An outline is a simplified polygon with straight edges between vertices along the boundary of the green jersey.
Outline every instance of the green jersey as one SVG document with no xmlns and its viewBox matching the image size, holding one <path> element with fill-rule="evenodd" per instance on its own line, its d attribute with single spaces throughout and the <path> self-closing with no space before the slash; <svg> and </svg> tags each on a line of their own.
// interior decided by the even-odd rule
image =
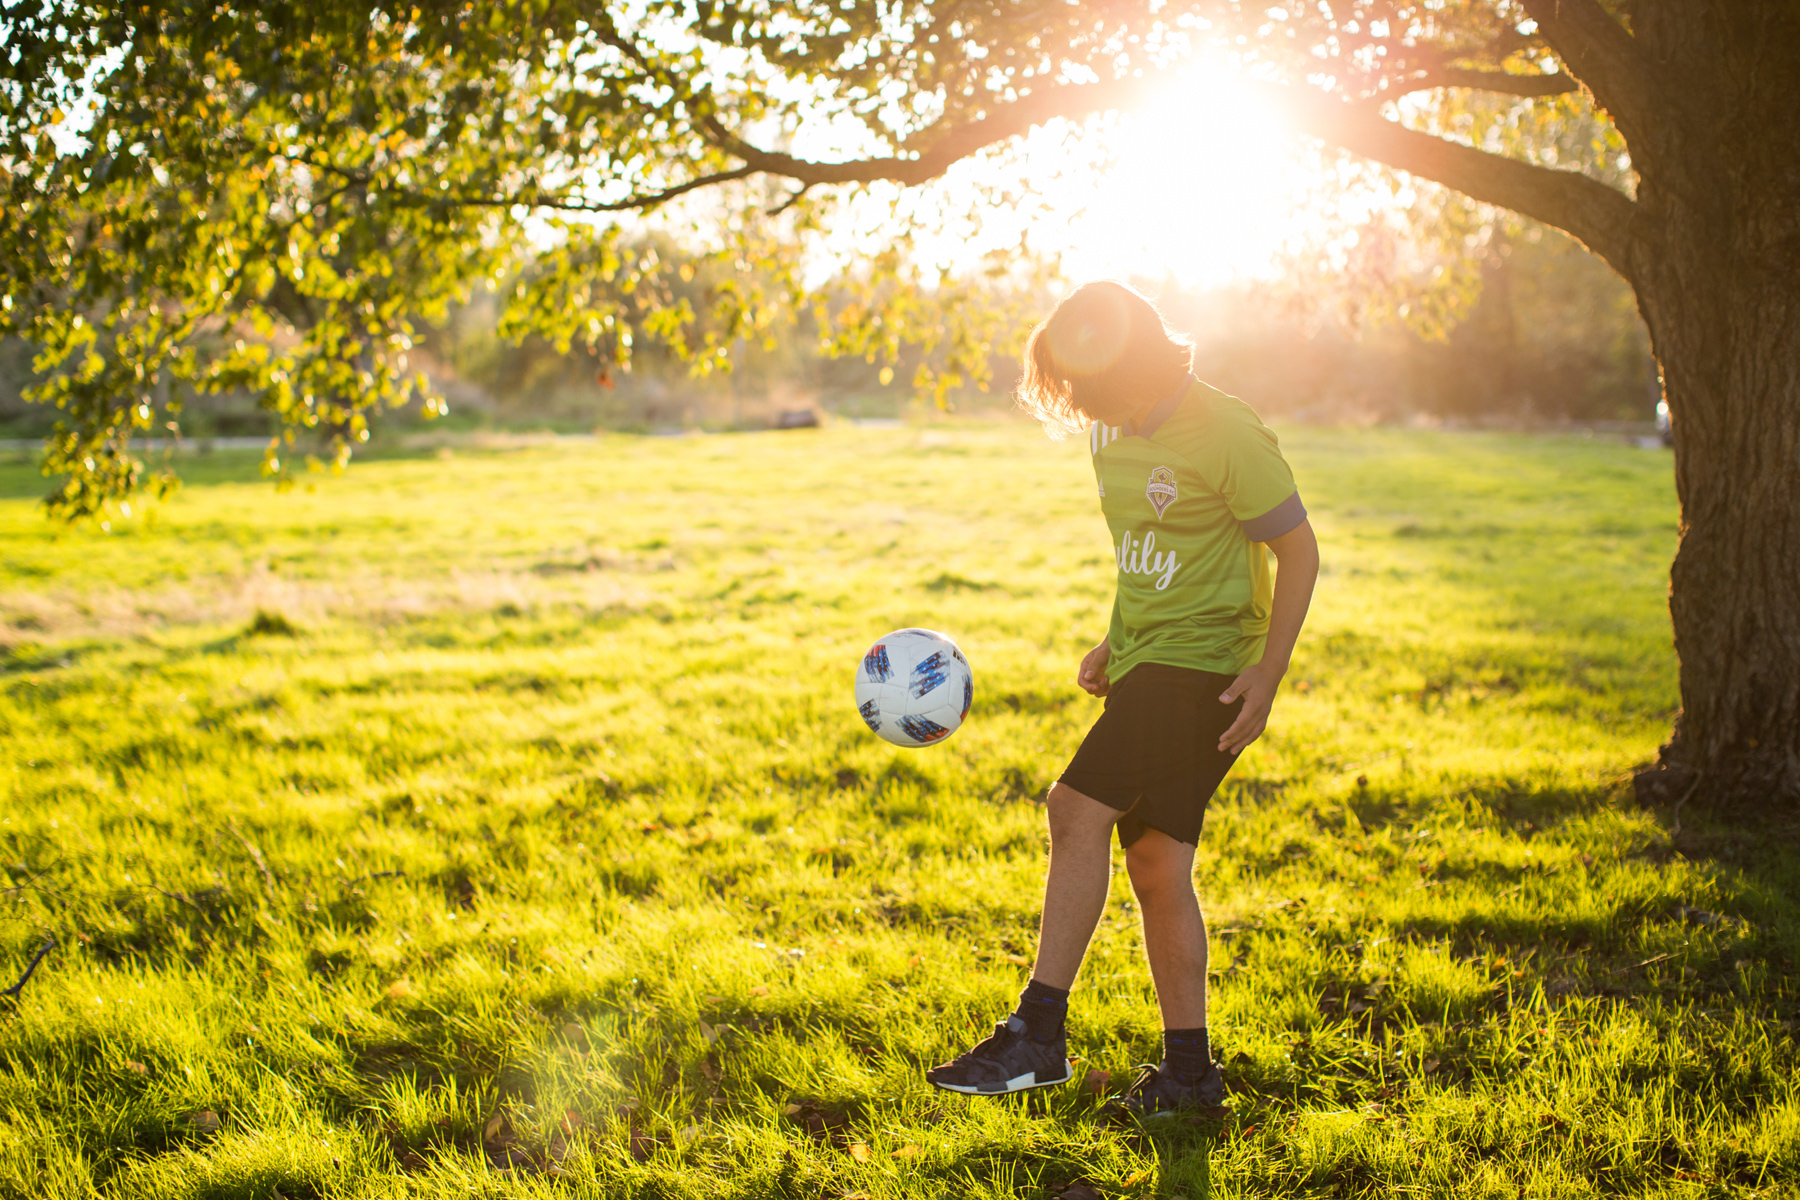
<svg viewBox="0 0 1800 1200">
<path fill-rule="evenodd" d="M 1245 403 L 1192 379 L 1182 389 L 1157 405 L 1136 428 L 1091 427 L 1090 447 L 1118 564 L 1118 584 L 1109 631 L 1109 680 L 1116 681 L 1139 662 L 1152 662 L 1226 674 L 1238 673 L 1262 657 L 1273 589 L 1265 542 L 1298 527 L 1306 515 L 1275 436 Z"/>
</svg>

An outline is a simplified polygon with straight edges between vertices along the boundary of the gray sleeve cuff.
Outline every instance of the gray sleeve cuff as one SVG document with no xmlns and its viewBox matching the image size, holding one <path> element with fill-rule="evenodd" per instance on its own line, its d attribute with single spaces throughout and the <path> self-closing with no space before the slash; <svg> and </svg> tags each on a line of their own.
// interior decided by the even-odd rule
<svg viewBox="0 0 1800 1200">
<path fill-rule="evenodd" d="M 1239 523 L 1248 539 L 1254 542 L 1267 542 L 1293 530 L 1306 519 L 1307 513 L 1296 491 L 1266 514 Z"/>
</svg>

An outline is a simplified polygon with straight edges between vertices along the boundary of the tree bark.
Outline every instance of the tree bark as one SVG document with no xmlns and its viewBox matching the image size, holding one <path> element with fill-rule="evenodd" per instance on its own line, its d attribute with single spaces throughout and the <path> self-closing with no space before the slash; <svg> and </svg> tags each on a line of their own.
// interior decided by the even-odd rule
<svg viewBox="0 0 1800 1200">
<path fill-rule="evenodd" d="M 1659 360 L 1673 423 L 1676 484 L 1681 507 L 1680 545 L 1671 573 L 1669 602 L 1680 669 L 1681 713 L 1657 764 L 1637 779 L 1646 799 L 1706 802 L 1790 815 L 1800 808 L 1800 138 L 1800 22 L 1780 5 L 1660 0 L 1637 5 L 1634 35 L 1658 73 L 1659 112 L 1638 164 L 1639 229 L 1650 232 L 1628 269 Z"/>
</svg>

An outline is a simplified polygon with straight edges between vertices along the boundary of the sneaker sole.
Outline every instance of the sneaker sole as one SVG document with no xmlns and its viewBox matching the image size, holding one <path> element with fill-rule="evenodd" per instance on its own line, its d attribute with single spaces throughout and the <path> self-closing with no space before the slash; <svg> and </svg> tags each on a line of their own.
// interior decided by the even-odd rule
<svg viewBox="0 0 1800 1200">
<path fill-rule="evenodd" d="M 1038 1080 L 1034 1071 L 1015 1077 L 1000 1085 L 959 1085 L 927 1080 L 939 1089 L 967 1095 L 1003 1095 L 1068 1083 L 1074 1078 L 1072 1064 L 1065 1062 L 1065 1073 L 1061 1078 Z"/>
<path fill-rule="evenodd" d="M 1231 1112 L 1224 1102 L 1230 1095 L 1229 1088 L 1220 1087 L 1215 1094 L 1195 1098 L 1191 1103 L 1146 1111 L 1140 1107 L 1129 1105 L 1117 1100 L 1110 1102 L 1104 1106 L 1102 1111 L 1108 1118 L 1141 1121 L 1153 1121 L 1161 1118 L 1180 1117 L 1215 1117 Z"/>
<path fill-rule="evenodd" d="M 1223 1103 L 1229 1093 L 1221 1093 L 1216 1099 L 1208 1100 L 1204 1099 L 1174 1107 L 1159 1108 L 1147 1112 L 1140 1108 L 1115 1102 L 1107 1104 L 1103 1111 L 1109 1118 L 1140 1121 L 1154 1121 L 1165 1118 L 1181 1117 L 1190 1118 L 1216 1118 L 1230 1113 L 1231 1109 Z"/>
<path fill-rule="evenodd" d="M 1120 1119 L 1144 1122 L 1180 1117 L 1185 1118 L 1217 1119 L 1231 1113 L 1231 1109 L 1224 1105 L 1195 1104 L 1181 1107 L 1159 1109 L 1146 1113 L 1139 1110 L 1120 1107 L 1105 1110 L 1108 1116 Z"/>
</svg>

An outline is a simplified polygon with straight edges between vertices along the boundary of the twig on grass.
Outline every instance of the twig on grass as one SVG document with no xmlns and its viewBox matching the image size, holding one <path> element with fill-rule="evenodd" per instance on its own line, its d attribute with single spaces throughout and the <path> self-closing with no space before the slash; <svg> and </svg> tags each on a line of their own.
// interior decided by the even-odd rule
<svg viewBox="0 0 1800 1200">
<path fill-rule="evenodd" d="M 239 843 L 243 846 L 262 875 L 267 889 L 272 897 L 275 890 L 275 881 L 271 871 L 264 857 L 258 848 L 246 839 L 233 822 L 226 822 L 226 828 Z"/>
<path fill-rule="evenodd" d="M 16 999 L 39 965 L 48 954 L 58 943 L 55 935 L 49 935 L 46 940 L 27 965 L 17 982 L 0 992 L 0 996 Z"/>
<path fill-rule="evenodd" d="M 61 895 L 60 889 L 41 886 L 36 882 L 54 869 L 62 865 L 65 859 L 60 856 L 31 875 L 22 882 L 0 890 L 0 896 L 10 896 L 28 891 L 36 891 L 44 894 Z"/>
<path fill-rule="evenodd" d="M 1671 848 L 1681 831 L 1680 814 L 1682 808 L 1698 787 L 1705 777 L 1705 771 L 1697 771 L 1694 779 L 1683 793 L 1676 803 L 1671 814 L 1672 827 L 1669 833 Z"/>
<path fill-rule="evenodd" d="M 406 877 L 406 871 L 397 869 L 369 873 L 344 882 L 341 886 L 346 887 L 352 887 L 365 881 L 387 878 Z"/>
<path fill-rule="evenodd" d="M 148 889 L 155 892 L 167 898 L 187 906 L 203 916 L 207 915 L 204 909 L 188 896 L 168 891 L 155 885 L 142 885 Z"/>
</svg>

